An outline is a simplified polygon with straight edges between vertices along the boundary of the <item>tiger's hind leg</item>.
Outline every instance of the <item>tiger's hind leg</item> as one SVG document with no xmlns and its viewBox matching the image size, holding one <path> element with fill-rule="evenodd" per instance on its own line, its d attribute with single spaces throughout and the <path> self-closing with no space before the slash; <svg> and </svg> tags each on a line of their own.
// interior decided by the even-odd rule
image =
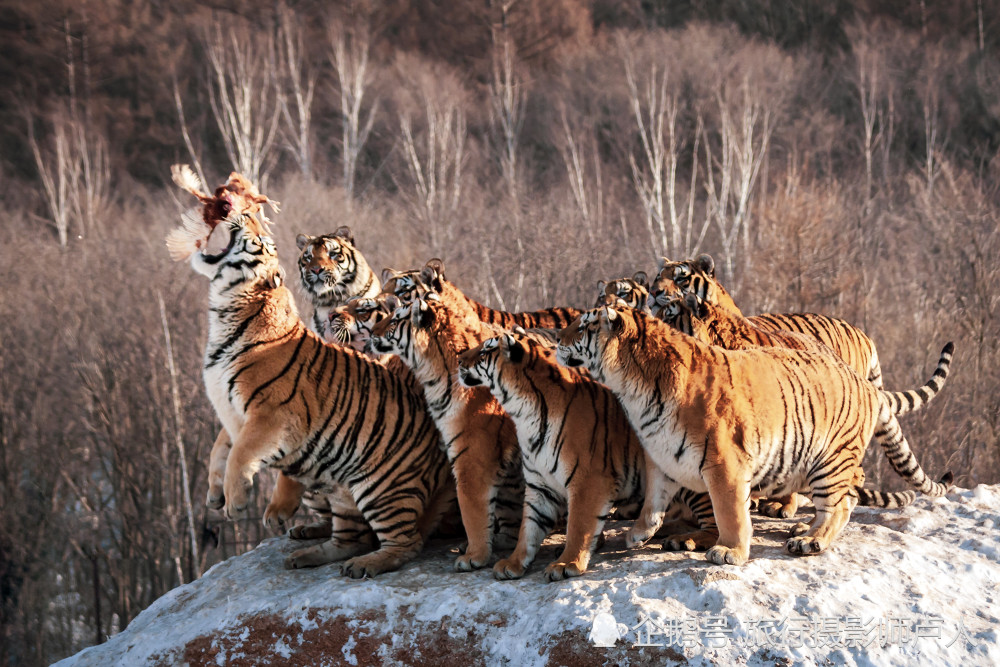
<svg viewBox="0 0 1000 667">
<path fill-rule="evenodd" d="M 675 534 L 667 534 L 662 543 L 663 549 L 667 551 L 705 551 L 718 542 L 719 532 L 715 517 L 711 499 L 708 493 L 699 493 L 683 488 L 675 497 L 674 502 L 680 503 L 688 508 L 688 512 L 692 515 L 699 529 L 695 531 Z"/>
<path fill-rule="evenodd" d="M 808 525 L 808 530 L 802 534 L 802 528 L 807 524 L 798 524 L 793 531 L 793 536 L 786 541 L 786 551 L 796 555 L 806 555 L 819 553 L 825 550 L 842 531 L 858 501 L 858 496 L 854 486 L 854 478 L 839 481 L 827 486 L 820 486 L 826 480 L 819 478 L 810 481 L 810 486 L 813 490 L 813 499 L 816 509 L 815 517 Z"/>
<path fill-rule="evenodd" d="M 341 574 L 354 578 L 371 577 L 383 572 L 394 571 L 417 555 L 425 542 L 419 528 L 419 520 L 428 507 L 423 493 L 402 494 L 395 492 L 389 494 L 392 499 L 391 506 L 379 502 L 379 498 L 369 499 L 360 509 L 370 524 L 378 541 L 379 547 L 376 551 L 351 558 L 343 563 L 340 568 Z"/>
<path fill-rule="evenodd" d="M 492 547 L 494 552 L 511 550 L 518 544 L 525 493 L 525 487 L 520 458 L 518 453 L 517 460 L 505 465 L 500 472 L 500 476 L 490 500 Z"/>
<path fill-rule="evenodd" d="M 647 475 L 646 481 L 645 498 L 641 512 L 626 536 L 626 547 L 633 548 L 643 544 L 655 535 L 662 525 L 668 505 L 680 488 L 677 483 L 668 478 L 647 455 L 645 456 Z"/>
<path fill-rule="evenodd" d="M 326 516 L 318 522 L 294 527 L 288 532 L 291 539 L 301 540 L 328 538 L 325 542 L 298 550 L 289 555 L 285 560 L 286 569 L 312 567 L 343 560 L 372 551 L 378 547 L 378 540 L 360 512 L 346 487 L 338 486 L 330 494 L 318 494 L 314 501 L 319 509 L 325 508 Z"/>
</svg>

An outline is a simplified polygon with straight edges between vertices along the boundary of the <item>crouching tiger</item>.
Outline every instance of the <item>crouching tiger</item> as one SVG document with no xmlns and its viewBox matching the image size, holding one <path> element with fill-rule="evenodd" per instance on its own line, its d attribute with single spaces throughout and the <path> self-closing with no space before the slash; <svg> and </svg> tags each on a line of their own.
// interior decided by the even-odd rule
<svg viewBox="0 0 1000 667">
<path fill-rule="evenodd" d="M 627 538 L 632 546 L 648 540 L 662 523 L 663 501 L 680 486 L 709 493 L 721 535 L 706 556 L 713 563 L 743 564 L 748 558 L 751 533 L 749 498 L 809 491 L 817 511 L 810 525 L 799 524 L 785 546 L 793 554 L 817 553 L 826 549 L 842 530 L 857 503 L 864 476 L 860 461 L 877 425 L 899 410 L 905 401 L 899 395 L 879 390 L 830 354 L 769 347 L 729 351 L 700 342 L 647 315 L 628 308 L 603 307 L 584 313 L 563 332 L 556 356 L 567 366 L 584 366 L 617 395 L 645 450 L 667 475 L 651 477 L 642 513 Z"/>
<path fill-rule="evenodd" d="M 400 567 L 417 553 L 455 497 L 447 461 L 441 451 L 439 435 L 423 403 L 422 396 L 381 365 L 349 349 L 327 346 L 300 321 L 290 291 L 283 285 L 276 251 L 264 221 L 255 215 L 231 215 L 211 225 L 207 220 L 200 227 L 187 223 L 172 236 L 172 256 L 181 260 L 188 253 L 193 268 L 210 279 L 208 338 L 202 371 L 209 399 L 234 443 L 225 461 L 224 490 L 225 513 L 231 518 L 247 506 L 254 473 L 265 464 L 305 487 L 327 493 L 337 485 L 344 486 L 377 539 L 377 550 L 367 554 L 368 543 L 343 543 L 335 538 L 289 555 L 286 567 L 310 566 L 346 559 L 340 570 L 351 577 L 371 576 Z"/>
</svg>

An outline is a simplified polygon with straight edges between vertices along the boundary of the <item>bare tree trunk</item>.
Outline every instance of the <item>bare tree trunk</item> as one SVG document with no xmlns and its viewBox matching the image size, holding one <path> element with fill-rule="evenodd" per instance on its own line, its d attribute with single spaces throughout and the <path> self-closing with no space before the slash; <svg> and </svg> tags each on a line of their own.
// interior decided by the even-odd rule
<svg viewBox="0 0 1000 667">
<path fill-rule="evenodd" d="M 376 98 L 364 113 L 366 95 L 372 83 L 372 75 L 369 64 L 370 34 L 367 26 L 360 26 L 350 29 L 338 23 L 330 25 L 329 36 L 331 48 L 331 61 L 338 78 L 340 107 L 342 118 L 342 183 L 350 202 L 353 198 L 359 157 L 371 131 L 380 104 Z"/>
<path fill-rule="evenodd" d="M 277 79 L 280 92 L 278 98 L 284 125 L 284 134 L 289 150 L 294 156 L 301 173 L 308 178 L 312 178 L 312 138 L 311 134 L 312 106 L 317 75 L 310 70 L 304 48 L 302 31 L 296 20 L 294 12 L 283 4 L 279 10 L 279 32 L 278 39 L 279 75 Z"/>
</svg>

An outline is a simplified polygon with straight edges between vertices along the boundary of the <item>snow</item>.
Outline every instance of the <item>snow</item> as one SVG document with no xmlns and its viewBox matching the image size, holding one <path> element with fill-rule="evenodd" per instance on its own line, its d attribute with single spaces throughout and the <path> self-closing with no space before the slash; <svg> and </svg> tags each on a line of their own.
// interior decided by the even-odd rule
<svg viewBox="0 0 1000 667">
<path fill-rule="evenodd" d="M 541 570 L 557 553 L 561 536 L 550 538 L 523 580 L 499 582 L 488 569 L 470 573 L 452 572 L 456 542 L 435 541 L 402 570 L 359 582 L 340 576 L 334 564 L 310 570 L 285 571 L 282 558 L 296 547 L 286 536 L 267 540 L 252 552 L 218 564 L 197 581 L 171 591 L 142 612 L 122 633 L 57 665 L 212 664 L 371 664 L 374 660 L 398 663 L 543 665 L 577 658 L 586 663 L 656 663 L 683 660 L 692 665 L 723 663 L 755 665 L 812 662 L 837 665 L 1000 664 L 997 630 L 1000 619 L 1000 486 L 979 486 L 936 499 L 922 498 L 904 510 L 859 509 L 829 552 L 813 557 L 792 557 L 783 551 L 784 534 L 794 521 L 754 517 L 755 534 L 749 562 L 743 567 L 709 565 L 701 554 L 662 552 L 657 545 L 627 553 L 623 544 L 628 522 L 609 522 L 606 545 L 583 577 L 546 584 Z"/>
</svg>

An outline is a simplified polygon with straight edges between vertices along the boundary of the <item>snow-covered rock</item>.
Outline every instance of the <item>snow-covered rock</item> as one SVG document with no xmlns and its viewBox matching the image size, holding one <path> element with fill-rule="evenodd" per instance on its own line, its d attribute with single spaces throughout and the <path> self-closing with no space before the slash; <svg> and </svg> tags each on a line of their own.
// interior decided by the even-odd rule
<svg viewBox="0 0 1000 667">
<path fill-rule="evenodd" d="M 658 545 L 627 553 L 623 545 L 625 522 L 609 524 L 607 543 L 584 576 L 564 582 L 545 583 L 541 569 L 559 553 L 559 538 L 551 539 L 523 580 L 499 582 L 488 571 L 453 573 L 456 542 L 433 541 L 418 559 L 398 571 L 360 582 L 341 577 L 335 564 L 309 570 L 285 571 L 281 562 L 295 547 L 286 536 L 268 540 L 252 552 L 216 565 L 199 580 L 169 592 L 140 614 L 122 633 L 57 664 L 67 665 L 208 664 L 228 665 L 511 664 L 671 664 L 1000 665 L 1000 486 L 980 486 L 937 499 L 921 498 L 911 507 L 893 511 L 859 509 L 827 554 L 795 558 L 783 552 L 784 534 L 793 522 L 754 517 L 755 533 L 750 562 L 742 567 L 709 565 L 701 554 L 661 552 Z"/>
</svg>

